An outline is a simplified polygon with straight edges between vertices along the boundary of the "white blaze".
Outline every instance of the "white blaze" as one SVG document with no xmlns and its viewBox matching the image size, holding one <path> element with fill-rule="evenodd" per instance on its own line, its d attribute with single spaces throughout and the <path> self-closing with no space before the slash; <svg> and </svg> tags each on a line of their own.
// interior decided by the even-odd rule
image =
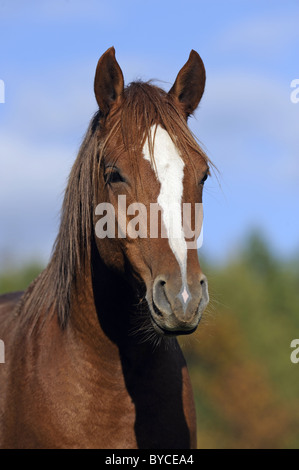
<svg viewBox="0 0 299 470">
<path fill-rule="evenodd" d="M 186 279 L 187 248 L 182 221 L 182 198 L 183 194 L 184 162 L 169 135 L 162 127 L 158 125 L 155 132 L 155 125 L 151 129 L 151 137 L 154 141 L 153 151 L 156 168 L 156 174 L 157 178 L 160 183 L 160 192 L 157 201 L 162 210 L 162 217 L 165 227 L 170 247 L 173 252 L 180 267 L 182 279 L 182 292 L 184 292 L 183 299 L 185 304 L 189 297 Z M 151 163 L 148 141 L 146 140 L 143 149 L 143 157 Z"/>
</svg>

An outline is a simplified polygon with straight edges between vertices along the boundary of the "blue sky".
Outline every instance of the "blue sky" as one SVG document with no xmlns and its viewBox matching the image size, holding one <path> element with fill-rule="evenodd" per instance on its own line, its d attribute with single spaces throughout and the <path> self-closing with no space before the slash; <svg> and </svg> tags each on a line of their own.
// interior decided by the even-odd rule
<svg viewBox="0 0 299 470">
<path fill-rule="evenodd" d="M 206 66 L 207 80 L 205 95 L 190 125 L 220 172 L 218 179 L 214 176 L 207 182 L 204 197 L 204 243 L 201 250 L 218 262 L 232 256 L 252 228 L 262 229 L 278 256 L 288 256 L 299 251 L 299 230 L 298 213 L 299 191 L 299 105 L 291 102 L 291 81 L 299 77 L 299 1 L 232 0 L 136 1 L 50 0 L 0 0 L 0 78 L 5 84 L 5 103 L 0 106 L 0 269 L 9 260 L 19 263 L 34 257 L 47 261 L 58 229 L 60 208 L 67 177 L 90 119 L 97 108 L 93 93 L 94 72 L 98 59 L 107 48 L 113 45 L 127 83 L 135 79 L 159 78 L 161 87 L 169 89 L 192 48 L 199 52 Z"/>
</svg>

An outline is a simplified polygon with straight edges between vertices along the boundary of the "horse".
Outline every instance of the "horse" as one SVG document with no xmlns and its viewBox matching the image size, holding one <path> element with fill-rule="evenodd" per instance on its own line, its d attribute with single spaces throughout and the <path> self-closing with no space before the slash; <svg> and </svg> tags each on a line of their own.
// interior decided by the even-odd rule
<svg viewBox="0 0 299 470">
<path fill-rule="evenodd" d="M 200 267 L 197 249 L 188 249 L 185 234 L 181 228 L 176 238 L 169 228 L 172 222 L 182 227 L 182 203 L 201 204 L 204 183 L 210 172 L 210 161 L 188 126 L 188 118 L 196 109 L 204 92 L 206 76 L 203 62 L 198 53 L 192 50 L 186 63 L 180 70 L 171 89 L 167 92 L 151 82 L 135 81 L 125 86 L 122 71 L 115 57 L 115 50 L 112 46 L 99 58 L 94 79 L 94 91 L 98 108 L 91 120 L 68 179 L 62 207 L 60 225 L 48 265 L 25 291 L 5 294 L 0 297 L 0 336 L 5 345 L 5 363 L 0 365 L 0 448 L 13 448 L 185 449 L 196 448 L 196 413 L 190 377 L 177 337 L 195 332 L 209 300 L 207 280 Z M 115 209 L 114 229 L 119 229 L 122 214 L 117 205 L 119 198 L 126 196 L 125 208 L 139 200 L 147 210 L 152 202 L 159 205 L 159 227 L 164 229 L 166 236 L 144 237 L 118 231 L 114 237 L 97 235 L 95 228 L 99 221 L 99 204 L 104 203 Z M 125 213 L 124 221 L 131 222 L 133 213 Z M 111 218 L 102 224 L 102 233 L 111 223 Z"/>
</svg>

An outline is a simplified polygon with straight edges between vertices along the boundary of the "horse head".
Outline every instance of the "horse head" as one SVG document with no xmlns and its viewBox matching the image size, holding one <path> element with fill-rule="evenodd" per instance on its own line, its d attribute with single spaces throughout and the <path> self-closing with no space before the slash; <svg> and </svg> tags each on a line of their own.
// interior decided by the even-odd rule
<svg viewBox="0 0 299 470">
<path fill-rule="evenodd" d="M 202 219 L 202 196 L 204 183 L 209 173 L 209 161 L 188 127 L 187 120 L 197 107 L 203 94 L 205 85 L 205 69 L 199 54 L 192 50 L 188 60 L 179 72 L 173 85 L 168 93 L 150 83 L 134 82 L 125 88 L 122 70 L 116 60 L 114 48 L 110 48 L 101 57 L 97 66 L 94 84 L 95 95 L 99 108 L 98 140 L 99 158 L 98 185 L 94 218 L 96 246 L 101 257 L 109 268 L 125 276 L 130 265 L 131 281 L 139 289 L 143 286 L 153 328 L 160 335 L 188 334 L 195 330 L 209 299 L 207 280 L 200 267 L 196 241 L 200 231 Z M 194 229 L 188 239 L 186 233 L 187 227 Z"/>
</svg>

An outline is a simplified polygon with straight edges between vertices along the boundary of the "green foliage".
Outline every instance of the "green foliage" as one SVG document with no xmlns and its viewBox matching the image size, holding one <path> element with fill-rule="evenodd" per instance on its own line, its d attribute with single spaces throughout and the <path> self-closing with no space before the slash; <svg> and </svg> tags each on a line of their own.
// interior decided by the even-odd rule
<svg viewBox="0 0 299 470">
<path fill-rule="evenodd" d="M 40 263 L 36 262 L 25 266 L 21 269 L 16 269 L 12 268 L 0 273 L 0 295 L 9 292 L 25 290 L 29 285 L 38 275 L 42 271 L 43 267 Z"/>
<path fill-rule="evenodd" d="M 222 268 L 206 268 L 212 300 L 203 320 L 193 338 L 186 344 L 181 340 L 190 370 L 195 391 L 198 416 L 198 447 L 219 448 L 297 448 L 299 441 L 299 412 L 298 407 L 299 385 L 299 364 L 293 364 L 290 360 L 290 343 L 292 339 L 299 338 L 299 280 L 298 269 L 299 263 L 282 261 L 274 257 L 262 237 L 255 233 L 249 237 L 242 253 L 235 259 Z"/>
<path fill-rule="evenodd" d="M 187 337 L 181 337 L 180 341 L 188 363 L 194 390 L 198 417 L 198 448 L 298 448 L 299 440 L 299 364 L 293 364 L 290 360 L 291 340 L 299 337 L 299 258 L 288 261 L 279 260 L 273 254 L 266 241 L 257 233 L 251 233 L 240 255 L 222 267 L 212 266 L 205 259 L 203 270 L 208 277 L 211 302 L 195 334 Z M 0 293 L 26 288 L 42 269 L 41 265 L 35 264 L 18 271 L 10 271 L 0 274 Z"/>
</svg>

